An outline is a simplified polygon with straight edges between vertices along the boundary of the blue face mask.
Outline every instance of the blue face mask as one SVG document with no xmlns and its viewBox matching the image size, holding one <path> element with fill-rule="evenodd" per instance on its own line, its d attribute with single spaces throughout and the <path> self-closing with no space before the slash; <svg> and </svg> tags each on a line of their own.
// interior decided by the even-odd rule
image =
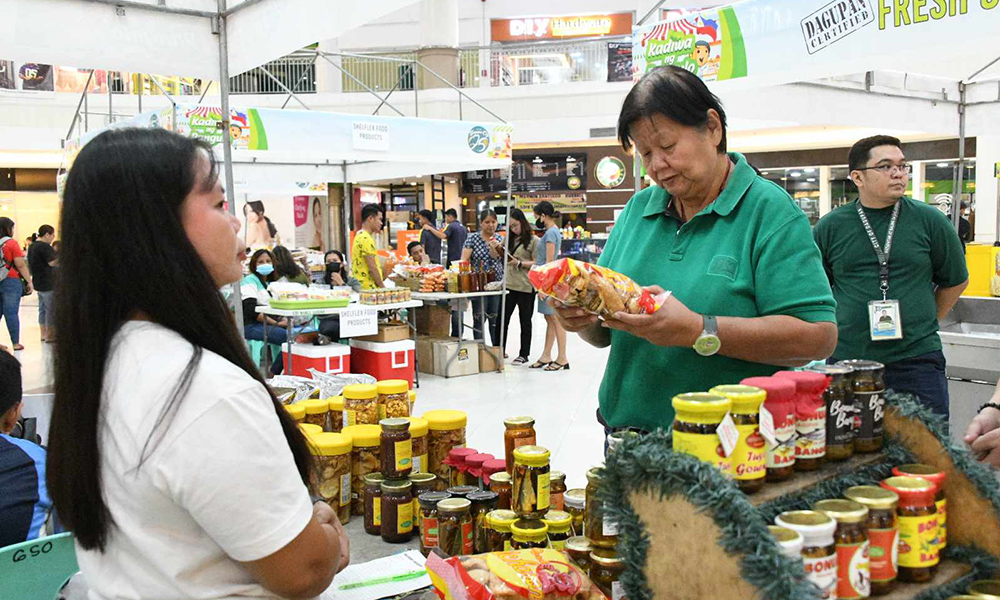
<svg viewBox="0 0 1000 600">
<path fill-rule="evenodd" d="M 256 267 L 256 272 L 260 275 L 266 277 L 273 273 L 274 269 L 273 265 L 268 263 L 264 263 L 266 264 L 261 264 Z"/>
</svg>

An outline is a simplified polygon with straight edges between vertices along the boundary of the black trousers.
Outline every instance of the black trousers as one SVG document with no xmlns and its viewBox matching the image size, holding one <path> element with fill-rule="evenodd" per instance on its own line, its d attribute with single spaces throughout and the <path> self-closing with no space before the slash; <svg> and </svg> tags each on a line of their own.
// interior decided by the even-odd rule
<svg viewBox="0 0 1000 600">
<path fill-rule="evenodd" d="M 511 318 L 516 306 L 519 310 L 520 334 L 520 349 L 517 356 L 529 358 L 532 333 L 532 317 L 534 311 L 536 292 L 522 292 L 510 290 L 505 307 L 504 334 L 504 345 L 506 346 Z"/>
</svg>

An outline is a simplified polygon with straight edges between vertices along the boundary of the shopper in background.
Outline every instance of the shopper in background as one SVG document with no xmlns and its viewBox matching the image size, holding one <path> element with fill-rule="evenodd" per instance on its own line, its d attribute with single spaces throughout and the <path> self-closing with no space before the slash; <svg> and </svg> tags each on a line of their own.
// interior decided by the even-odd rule
<svg viewBox="0 0 1000 600">
<path fill-rule="evenodd" d="M 539 359 L 528 368 L 551 371 L 569 370 L 569 363 L 566 350 L 567 340 L 566 330 L 556 316 L 553 308 L 547 304 L 544 299 L 539 298 L 538 307 L 539 313 L 543 315 L 546 321 L 546 334 L 543 352 Z M 536 220 L 536 227 L 545 230 L 537 249 L 534 263 L 540 266 L 556 260 L 560 253 L 562 238 L 561 232 L 558 225 L 554 219 L 555 211 L 553 205 L 547 201 L 542 201 L 534 206 L 534 213 Z M 558 353 L 555 361 L 551 359 L 553 346 L 557 345 Z"/>
<path fill-rule="evenodd" d="M 862 139 L 853 146 L 848 156 L 851 180 L 858 186 L 859 199 L 828 214 L 818 222 L 813 232 L 837 303 L 839 338 L 834 359 L 863 359 L 881 362 L 886 366 L 884 377 L 888 389 L 915 395 L 931 410 L 947 417 L 949 413 L 949 397 L 938 320 L 948 314 L 968 284 L 968 273 L 961 242 L 949 219 L 934 206 L 905 197 L 910 168 L 897 138 L 880 135 Z M 882 311 L 889 312 L 890 322 L 878 322 Z"/>
<path fill-rule="evenodd" d="M 431 231 L 433 235 L 447 242 L 447 251 L 445 265 L 446 269 L 450 268 L 452 263 L 460 260 L 463 252 L 468 235 L 468 229 L 458 221 L 458 212 L 452 208 L 445 211 L 445 228 L 439 231 L 435 230 Z M 462 337 L 464 311 L 452 310 L 452 337 Z"/>
<path fill-rule="evenodd" d="M 32 281 L 38 294 L 38 319 L 42 342 L 55 342 L 54 321 L 54 301 L 55 273 L 57 262 L 56 253 L 52 246 L 55 235 L 55 231 L 52 226 L 47 224 L 40 227 L 35 241 L 29 248 L 27 255 L 28 266 L 32 276 Z"/>
<path fill-rule="evenodd" d="M 407 246 L 407 252 L 410 258 L 417 264 L 423 266 L 431 265 L 431 259 L 426 253 L 425 249 L 422 243 L 418 241 L 412 241 Z"/>
<path fill-rule="evenodd" d="M 268 303 L 271 296 L 267 285 L 277 280 L 277 274 L 274 266 L 272 253 L 266 249 L 259 249 L 252 255 L 249 265 L 249 274 L 240 281 L 243 310 L 244 336 L 246 340 L 264 341 L 264 323 L 267 322 L 267 344 L 280 346 L 288 342 L 288 318 L 276 318 L 256 312 L 256 306 Z M 284 362 L 280 353 L 276 356 L 271 357 L 270 373 L 274 375 L 283 373 Z M 306 335 L 312 331 L 305 327 L 293 327 L 292 332 L 294 336 Z M 270 350 L 266 347 L 265 352 Z"/>
<path fill-rule="evenodd" d="M 964 439 L 970 446 L 977 459 L 994 467 L 1000 467 L 1000 383 L 999 381 L 995 391 L 989 402 L 981 407 L 978 414 L 967 428 Z"/>
<path fill-rule="evenodd" d="M 594 346 L 611 348 L 599 394 L 599 420 L 608 432 L 626 427 L 646 431 L 669 427 L 675 416 L 668 400 L 678 394 L 738 382 L 747 377 L 771 375 L 782 368 L 827 358 L 836 346 L 835 305 L 806 216 L 784 190 L 756 174 L 743 155 L 726 152 L 726 116 L 721 104 L 698 76 L 678 67 L 666 66 L 649 71 L 626 96 L 617 125 L 621 145 L 641 160 L 655 185 L 634 195 L 618 218 L 598 264 L 624 274 L 654 292 L 672 291 L 655 313 L 639 315 L 619 313 L 603 321 L 581 309 L 560 307 L 557 311 L 566 328 Z"/>
<path fill-rule="evenodd" d="M 19 309 L 22 296 L 33 292 L 32 282 L 27 263 L 21 248 L 13 237 L 14 221 L 6 217 L 0 217 L 0 316 L 6 321 L 6 325 L 14 350 L 19 351 L 25 348 L 20 342 L 20 330 Z"/>
<path fill-rule="evenodd" d="M 311 278 L 296 262 L 290 251 L 283 246 L 277 245 L 272 251 L 275 281 L 296 283 L 307 286 L 311 283 Z"/>
<path fill-rule="evenodd" d="M 496 233 L 498 218 L 494 211 L 488 209 L 481 212 L 479 218 L 479 231 L 475 234 L 467 237 L 461 257 L 462 261 L 471 262 L 475 270 L 481 270 L 494 275 L 495 281 L 501 281 L 503 277 L 504 251 L 502 239 Z M 489 324 L 490 338 L 492 346 L 500 346 L 498 323 L 500 304 L 500 295 L 472 298 L 473 323 L 474 339 L 484 341 L 483 316 L 484 311 Z"/>
<path fill-rule="evenodd" d="M 511 210 L 508 228 L 507 247 L 509 254 L 507 265 L 507 286 L 508 294 L 505 305 L 504 332 L 503 340 L 506 348 L 510 321 L 516 307 L 519 311 L 520 333 L 520 349 L 512 364 L 525 364 L 529 359 L 532 331 L 532 319 L 536 295 L 533 287 L 527 277 L 527 273 L 535 263 L 539 241 L 522 211 L 516 208 Z"/>
<path fill-rule="evenodd" d="M 354 275 L 361 283 L 363 289 L 377 289 L 385 287 L 374 237 L 382 229 L 383 219 L 380 207 L 374 204 L 368 204 L 361 211 L 362 226 L 355 236 L 352 248 L 352 271 Z"/>
<path fill-rule="evenodd" d="M 48 487 L 61 520 L 74 535 L 77 559 L 95 599 L 153 598 L 313 597 L 322 593 L 349 558 L 349 544 L 335 513 L 324 502 L 311 503 L 308 488 L 313 463 L 303 434 L 273 394 L 254 365 L 219 289 L 240 279 L 245 246 L 238 236 L 240 221 L 229 215 L 210 144 L 160 129 L 120 129 L 103 132 L 82 148 L 68 175 L 62 217 L 63 256 L 59 284 L 54 403 L 46 468 Z M 107 236 L 108 231 L 145 232 L 134 236 Z"/>
<path fill-rule="evenodd" d="M 327 252 L 324 258 L 326 266 L 324 277 L 324 283 L 333 287 L 348 286 L 355 292 L 360 292 L 361 288 L 361 283 L 347 271 L 347 267 L 343 253 L 337 250 L 332 250 Z"/>
<path fill-rule="evenodd" d="M 441 264 L 441 243 L 443 238 L 441 232 L 437 231 L 433 212 L 423 208 L 418 215 L 418 224 L 421 228 L 420 241 L 430 262 L 436 264 Z"/>
</svg>

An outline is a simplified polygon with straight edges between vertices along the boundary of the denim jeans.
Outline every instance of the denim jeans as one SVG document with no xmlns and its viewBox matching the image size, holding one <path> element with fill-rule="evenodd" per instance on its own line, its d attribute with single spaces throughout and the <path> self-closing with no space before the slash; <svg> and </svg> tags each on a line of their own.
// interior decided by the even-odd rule
<svg viewBox="0 0 1000 600">
<path fill-rule="evenodd" d="M 941 350 L 887 364 L 884 376 L 886 387 L 896 392 L 912 394 L 918 398 L 924 406 L 947 418 L 949 414 L 949 400 L 948 383 L 945 373 L 945 358 Z"/>
<path fill-rule="evenodd" d="M 19 309 L 22 296 L 22 282 L 20 278 L 11 278 L 7 277 L 0 281 L 0 312 L 2 317 L 6 322 L 7 329 L 13 344 L 16 345 L 20 343 L 19 337 L 20 333 Z"/>
<path fill-rule="evenodd" d="M 38 317 L 39 325 L 50 327 L 54 326 L 55 320 L 54 291 L 43 292 L 41 291 L 36 291 L 38 299 Z"/>
<path fill-rule="evenodd" d="M 485 316 L 488 322 L 491 342 L 491 346 L 499 346 L 499 320 L 500 296 L 488 296 L 480 298 L 473 298 L 472 302 L 474 333 L 474 339 L 480 341 L 485 341 L 483 329 L 483 318 L 484 300 L 485 302 Z"/>
</svg>

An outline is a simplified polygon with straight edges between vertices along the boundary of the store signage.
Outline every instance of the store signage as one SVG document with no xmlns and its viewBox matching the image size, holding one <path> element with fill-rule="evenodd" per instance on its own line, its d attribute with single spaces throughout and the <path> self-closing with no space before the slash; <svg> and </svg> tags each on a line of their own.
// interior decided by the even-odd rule
<svg viewBox="0 0 1000 600">
<path fill-rule="evenodd" d="M 630 35 L 633 19 L 633 13 L 615 13 L 615 14 L 520 18 L 514 19 L 497 19 L 491 21 L 491 42 L 507 42 L 573 38 L 612 35 Z"/>
<path fill-rule="evenodd" d="M 515 159 L 512 165 L 512 192 L 542 192 L 562 190 L 576 190 L 584 187 L 586 180 L 586 154 L 557 154 L 555 155 L 531 155 Z M 484 193 L 499 193 L 507 191 L 507 171 L 500 169 L 467 172 L 463 178 L 463 193 L 469 194 Z"/>
<path fill-rule="evenodd" d="M 586 195 L 533 195 L 531 196 L 521 196 L 516 198 L 515 203 L 516 207 L 529 214 L 533 211 L 535 205 L 543 200 L 552 203 L 555 210 L 563 214 L 572 213 L 587 213 Z"/>
<path fill-rule="evenodd" d="M 353 150 L 363 150 L 381 152 L 387 152 L 389 149 L 390 137 L 390 126 L 386 123 L 362 122 L 354 122 L 352 125 Z"/>
<path fill-rule="evenodd" d="M 606 156 L 599 161 L 595 169 L 595 177 L 602 186 L 606 188 L 615 188 L 621 185 L 625 180 L 627 174 L 624 162 L 613 156 Z"/>
<path fill-rule="evenodd" d="M 820 51 L 874 21 L 875 16 L 868 0 L 835 0 L 811 14 L 801 21 L 801 27 L 807 50 L 810 54 Z"/>
<path fill-rule="evenodd" d="M 340 312 L 340 335 L 345 338 L 372 335 L 378 334 L 377 314 L 377 310 L 372 308 L 350 308 Z"/>
<path fill-rule="evenodd" d="M 607 82 L 625 82 L 632 81 L 632 42 L 608 42 L 607 46 L 608 64 L 608 69 Z"/>
</svg>

